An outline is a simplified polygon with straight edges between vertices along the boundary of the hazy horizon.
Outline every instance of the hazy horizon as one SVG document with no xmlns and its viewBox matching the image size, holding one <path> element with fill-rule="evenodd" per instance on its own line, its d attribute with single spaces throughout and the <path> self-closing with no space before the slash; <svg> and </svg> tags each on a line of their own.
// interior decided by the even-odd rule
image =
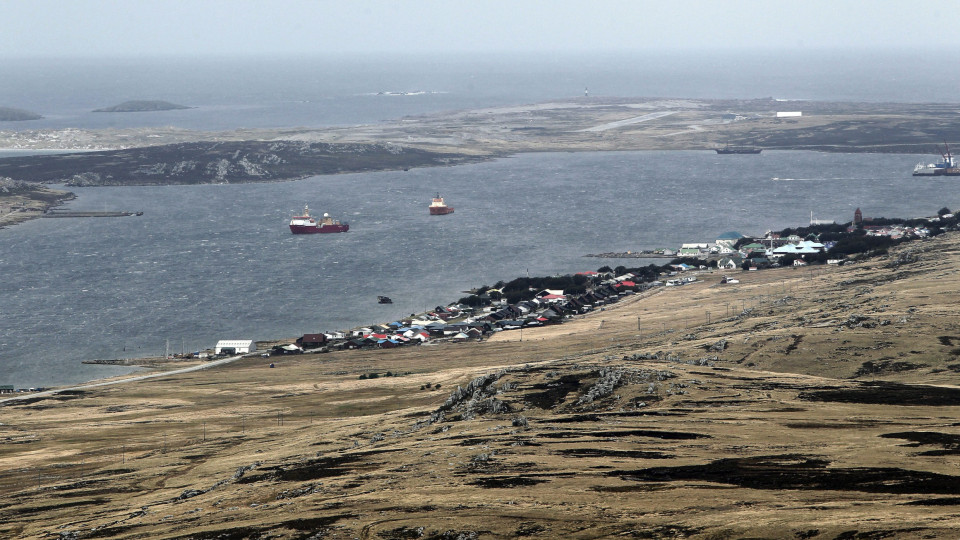
<svg viewBox="0 0 960 540">
<path fill-rule="evenodd" d="M 347 2 L 319 0 L 288 0 L 269 4 L 250 0 L 142 0 L 135 2 L 119 0 L 4 2 L 5 30 L 0 36 L 0 58 L 80 58 L 166 56 L 239 56 L 379 54 L 409 55 L 482 53 L 486 54 L 642 53 L 657 51 L 816 51 L 820 50 L 931 51 L 960 49 L 960 34 L 936 27 L 945 14 L 954 12 L 955 4 L 946 0 L 917 0 L 909 3 L 891 0 L 852 0 L 841 2 L 822 0 L 754 1 L 748 0 L 679 0 L 671 3 L 637 0 L 600 0 L 588 3 L 577 0 L 477 0 L 467 3 L 426 0 L 399 3 L 386 0 Z"/>
</svg>

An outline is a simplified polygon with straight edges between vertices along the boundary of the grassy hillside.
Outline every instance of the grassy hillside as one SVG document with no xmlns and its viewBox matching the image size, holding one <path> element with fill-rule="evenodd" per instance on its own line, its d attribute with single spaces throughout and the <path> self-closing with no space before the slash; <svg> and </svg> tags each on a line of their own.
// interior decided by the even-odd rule
<svg viewBox="0 0 960 540">
<path fill-rule="evenodd" d="M 388 351 L 354 351 L 269 359 L 252 359 L 220 369 L 2 405 L 0 441 L 0 536 L 35 538 L 597 538 L 949 538 L 960 528 L 960 396 L 959 235 L 949 232 L 935 239 L 897 247 L 888 256 L 850 265 L 737 273 L 742 283 L 720 285 L 721 273 L 704 275 L 700 283 L 648 293 L 559 326 L 500 333 L 483 343 L 431 345 Z M 389 372 L 400 376 L 359 379 L 360 374 Z"/>
</svg>

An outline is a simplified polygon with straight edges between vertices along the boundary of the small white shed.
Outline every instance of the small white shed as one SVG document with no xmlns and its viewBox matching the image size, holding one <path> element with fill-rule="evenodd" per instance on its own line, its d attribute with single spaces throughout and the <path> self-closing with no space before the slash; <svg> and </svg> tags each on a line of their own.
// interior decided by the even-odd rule
<svg viewBox="0 0 960 540">
<path fill-rule="evenodd" d="M 242 354 L 253 352 L 257 350 L 255 342 L 252 340 L 221 340 L 217 342 L 215 349 L 215 354 L 227 353 Z"/>
</svg>

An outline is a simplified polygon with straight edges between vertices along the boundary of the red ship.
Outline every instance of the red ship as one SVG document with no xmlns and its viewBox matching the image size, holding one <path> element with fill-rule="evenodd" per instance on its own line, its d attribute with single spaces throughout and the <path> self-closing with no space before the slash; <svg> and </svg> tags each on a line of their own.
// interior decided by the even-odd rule
<svg viewBox="0 0 960 540">
<path fill-rule="evenodd" d="M 323 217 L 318 221 L 309 215 L 309 211 L 306 205 L 302 216 L 293 216 L 289 224 L 290 229 L 293 234 L 333 233 L 347 232 L 349 229 L 349 224 L 332 219 L 328 214 L 324 213 Z"/>
<path fill-rule="evenodd" d="M 432 199 L 432 201 L 429 207 L 430 215 L 444 215 L 449 214 L 454 212 L 454 208 L 446 205 L 443 198 L 438 193 L 436 197 Z"/>
</svg>

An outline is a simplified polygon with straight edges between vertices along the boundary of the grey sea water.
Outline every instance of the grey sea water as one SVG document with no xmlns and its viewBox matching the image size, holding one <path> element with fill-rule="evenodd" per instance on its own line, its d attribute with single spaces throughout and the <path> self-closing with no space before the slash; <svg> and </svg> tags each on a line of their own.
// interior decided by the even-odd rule
<svg viewBox="0 0 960 540">
<path fill-rule="evenodd" d="M 913 179 L 909 171 L 923 156 L 765 152 L 758 156 L 720 156 L 704 152 L 569 153 L 524 155 L 460 167 L 332 176 L 269 184 L 74 189 L 78 196 L 67 208 L 79 210 L 143 210 L 141 217 L 35 220 L 0 232 L 0 383 L 20 387 L 68 384 L 115 374 L 124 369 L 82 365 L 81 360 L 146 355 L 209 347 L 222 338 L 272 339 L 389 320 L 460 298 L 465 289 L 519 276 L 574 272 L 610 264 L 651 262 L 584 258 L 587 253 L 670 247 L 686 241 L 710 241 L 726 230 L 755 233 L 805 224 L 811 217 L 848 222 L 857 206 L 868 216 L 919 216 L 956 204 L 957 190 L 949 179 Z M 165 126 L 209 130 L 238 128 L 359 124 L 445 110 L 531 102 L 582 95 L 585 86 L 596 96 L 764 97 L 872 101 L 951 101 L 959 81 L 949 72 L 925 85 L 916 85 L 916 67 L 928 57 L 919 53 L 753 54 L 441 59 L 157 59 L 146 61 L 25 61 L 0 64 L 0 93 L 4 104 L 44 113 L 44 120 L 0 124 L 3 130 Z M 305 204 L 352 223 L 349 234 L 291 236 L 286 221 Z M 197 108 L 181 111 L 113 115 L 89 111 L 132 99 L 163 99 Z M 437 190 L 457 209 L 451 216 L 430 217 L 425 208 Z M 375 303 L 380 293 L 393 297 L 393 306 Z"/>
<path fill-rule="evenodd" d="M 103 376 L 117 370 L 80 364 L 80 360 L 157 354 L 205 348 L 222 339 L 271 339 L 387 321 L 457 299 L 469 288 L 525 275 L 547 275 L 595 269 L 606 264 L 642 265 L 653 261 L 585 258 L 588 253 L 645 249 L 712 240 L 724 232 L 761 233 L 807 223 L 812 210 L 817 218 L 850 221 L 857 206 L 869 217 L 929 215 L 958 200 L 956 187 L 950 179 L 915 179 L 909 174 L 918 156 L 769 151 L 757 156 L 720 156 L 707 152 L 660 152 L 527 154 L 468 166 L 318 177 L 286 183 L 77 189 L 78 199 L 67 206 L 77 210 L 143 210 L 140 217 L 35 220 L 0 232 L 0 329 L 1 384 L 24 386 L 64 384 Z M 351 222 L 348 234 L 290 235 L 286 221 L 305 204 Z M 428 216 L 427 205 L 435 192 L 440 190 L 457 212 L 446 216 Z M 376 296 L 391 295 L 394 305 L 378 305 Z"/>
</svg>

